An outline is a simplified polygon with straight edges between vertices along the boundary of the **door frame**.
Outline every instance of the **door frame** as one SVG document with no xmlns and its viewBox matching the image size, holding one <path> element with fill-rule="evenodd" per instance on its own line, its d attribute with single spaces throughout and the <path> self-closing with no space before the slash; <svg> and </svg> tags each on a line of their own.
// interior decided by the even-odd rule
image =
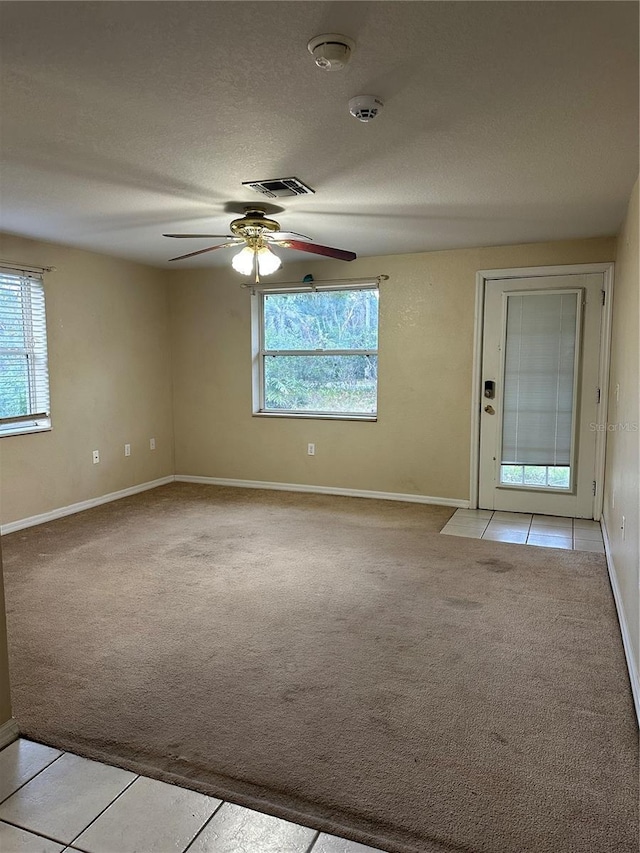
<svg viewBox="0 0 640 853">
<path fill-rule="evenodd" d="M 602 318 L 599 360 L 599 373 L 600 403 L 598 419 L 598 427 L 606 426 L 607 418 L 614 273 L 614 262 L 486 270 L 476 272 L 474 340 L 472 378 L 470 470 L 470 508 L 478 508 L 480 447 L 480 421 L 484 316 L 484 307 L 486 284 L 488 280 L 541 277 L 603 273 L 604 304 Z M 599 520 L 602 514 L 607 428 L 599 428 L 596 434 L 594 519 Z"/>
</svg>

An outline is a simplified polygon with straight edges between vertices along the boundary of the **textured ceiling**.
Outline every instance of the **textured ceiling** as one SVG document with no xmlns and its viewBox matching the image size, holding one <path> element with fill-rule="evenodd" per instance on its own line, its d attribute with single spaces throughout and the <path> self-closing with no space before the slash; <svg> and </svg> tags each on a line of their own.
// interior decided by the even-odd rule
<svg viewBox="0 0 640 853">
<path fill-rule="evenodd" d="M 171 241 L 161 236 L 164 231 L 227 233 L 233 205 L 262 200 L 241 182 L 294 175 L 317 190 L 313 196 L 277 200 L 281 227 L 311 235 L 316 241 L 373 255 L 615 234 L 638 170 L 638 3 L 628 2 L 246 2 L 2 2 L 2 230 L 162 265 L 173 255 L 204 247 L 208 241 Z M 343 32 L 357 41 L 351 65 L 342 73 L 317 70 L 305 46 L 310 36 L 329 31 Z M 363 125 L 348 115 L 347 99 L 362 92 L 380 96 L 386 104 L 377 120 Z M 195 266 L 229 262 L 227 251 L 180 263 Z"/>
</svg>

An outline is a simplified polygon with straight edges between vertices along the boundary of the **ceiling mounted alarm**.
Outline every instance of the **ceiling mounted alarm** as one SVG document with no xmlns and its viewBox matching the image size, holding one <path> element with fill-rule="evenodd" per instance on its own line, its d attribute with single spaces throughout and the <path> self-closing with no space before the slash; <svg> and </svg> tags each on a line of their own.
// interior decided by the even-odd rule
<svg viewBox="0 0 640 853">
<path fill-rule="evenodd" d="M 349 37 L 334 33 L 329 33 L 316 36 L 309 41 L 307 46 L 314 59 L 317 66 L 323 70 L 332 71 L 341 70 L 349 63 L 352 53 L 355 48 L 355 42 Z"/>
<path fill-rule="evenodd" d="M 362 122 L 368 122 L 372 120 L 377 116 L 384 105 L 381 99 L 372 95 L 358 95 L 349 100 L 348 105 L 350 114 Z"/>
</svg>

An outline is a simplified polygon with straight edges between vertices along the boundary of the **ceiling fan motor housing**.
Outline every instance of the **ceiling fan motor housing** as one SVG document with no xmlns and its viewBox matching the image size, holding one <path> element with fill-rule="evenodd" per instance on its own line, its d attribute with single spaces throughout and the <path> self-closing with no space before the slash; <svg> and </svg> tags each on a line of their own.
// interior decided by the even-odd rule
<svg viewBox="0 0 640 853">
<path fill-rule="evenodd" d="M 323 70 L 332 71 L 342 70 L 350 61 L 351 54 L 355 47 L 355 42 L 349 37 L 334 33 L 329 33 L 314 37 L 308 43 L 308 49 L 314 58 L 316 65 Z"/>
<path fill-rule="evenodd" d="M 230 229 L 234 235 L 245 237 L 254 237 L 267 232 L 276 232 L 280 230 L 280 226 L 277 221 L 270 219 L 265 216 L 265 209 L 257 207 L 246 207 L 244 217 L 233 220 L 230 224 Z"/>
</svg>

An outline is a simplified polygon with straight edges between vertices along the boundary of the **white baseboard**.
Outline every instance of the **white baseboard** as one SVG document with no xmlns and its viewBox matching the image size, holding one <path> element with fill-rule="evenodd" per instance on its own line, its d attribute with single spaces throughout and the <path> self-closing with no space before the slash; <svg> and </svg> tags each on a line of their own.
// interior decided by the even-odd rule
<svg viewBox="0 0 640 853">
<path fill-rule="evenodd" d="M 640 725 L 640 681 L 637 663 L 635 657 L 629 629 L 626 620 L 621 593 L 618 583 L 606 524 L 603 516 L 601 521 L 608 571 L 619 623 L 629 675 L 637 719 Z"/>
<path fill-rule="evenodd" d="M 168 476 L 59 508 L 43 513 L 4 524 L 0 528 L 0 533 L 4 535 L 73 514 L 113 501 L 176 481 L 247 488 L 277 490 L 337 495 L 409 502 L 465 508 L 469 506 L 469 500 L 447 498 L 410 494 L 393 493 L 289 483 L 269 482 L 183 475 Z"/>
<path fill-rule="evenodd" d="M 0 726 L 0 749 L 1 749 L 13 742 L 19 737 L 19 730 L 17 722 L 14 718 L 12 718 Z"/>
<path fill-rule="evenodd" d="M 165 477 L 133 486 L 114 492 L 52 510 L 48 512 L 7 523 L 0 527 L 0 533 L 4 535 L 73 514 L 113 501 L 167 484 L 174 481 L 174 476 L 170 475 Z"/>
<path fill-rule="evenodd" d="M 175 481 L 255 489 L 277 490 L 345 496 L 384 500 L 389 500 L 464 508 L 468 508 L 469 500 L 447 498 L 413 494 L 407 494 L 311 485 L 221 478 L 186 475 L 175 475 Z"/>
</svg>

